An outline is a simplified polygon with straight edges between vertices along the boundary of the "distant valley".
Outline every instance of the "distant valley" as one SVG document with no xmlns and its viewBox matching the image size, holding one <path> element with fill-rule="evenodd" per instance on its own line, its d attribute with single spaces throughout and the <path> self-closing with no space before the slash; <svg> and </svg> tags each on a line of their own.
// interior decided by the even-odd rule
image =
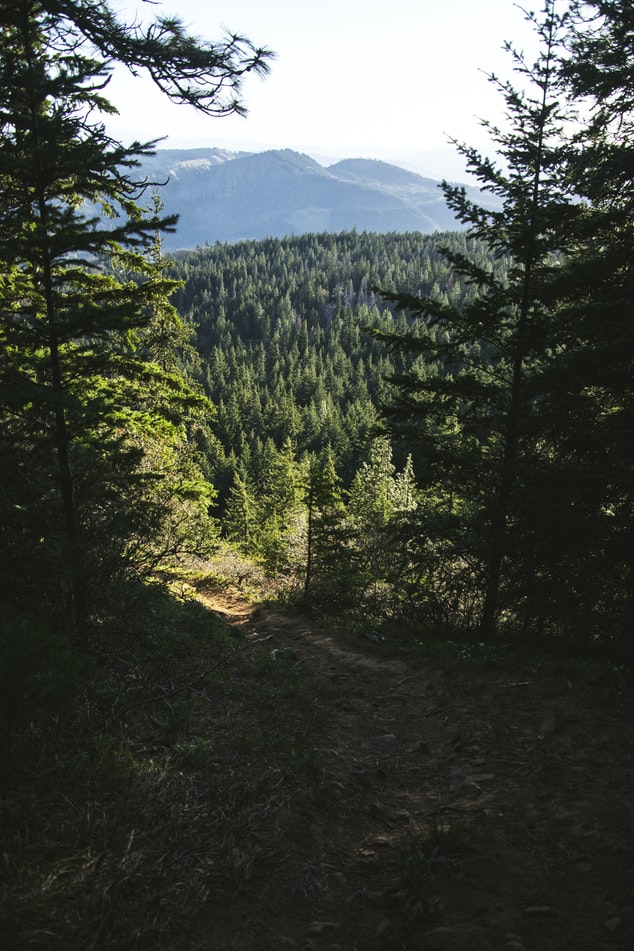
<svg viewBox="0 0 634 951">
<path fill-rule="evenodd" d="M 165 247 L 169 250 L 191 248 L 213 243 L 296 235 L 312 232 L 339 232 L 352 229 L 380 233 L 417 231 L 428 233 L 438 230 L 453 230 L 460 227 L 445 202 L 437 181 L 380 160 L 346 159 L 325 167 L 306 155 L 290 150 L 280 150 L 257 153 L 232 152 L 212 147 L 187 150 L 158 150 L 156 155 L 144 161 L 142 170 L 148 179 L 164 185 L 160 190 L 166 213 L 180 215 L 177 233 L 165 236 Z"/>
</svg>

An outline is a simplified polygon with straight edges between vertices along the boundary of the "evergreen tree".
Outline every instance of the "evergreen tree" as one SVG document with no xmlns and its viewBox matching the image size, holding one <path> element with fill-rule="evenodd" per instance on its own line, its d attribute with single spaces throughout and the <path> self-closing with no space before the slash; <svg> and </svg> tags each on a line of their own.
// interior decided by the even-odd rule
<svg viewBox="0 0 634 951">
<path fill-rule="evenodd" d="M 309 455 L 307 462 L 304 500 L 306 507 L 306 564 L 304 578 L 304 598 L 312 605 L 322 603 L 332 606 L 345 600 L 349 572 L 347 552 L 348 531 L 346 525 L 347 514 L 331 448 L 327 447 L 318 455 Z"/>
<path fill-rule="evenodd" d="M 349 510 L 359 527 L 361 536 L 366 532 L 382 531 L 389 523 L 394 511 L 395 469 L 392 459 L 392 448 L 388 438 L 381 436 L 371 441 L 368 461 L 362 463 L 353 480 L 349 495 Z"/>
<path fill-rule="evenodd" d="M 410 295 L 390 295 L 390 299 L 421 319 L 420 337 L 382 335 L 391 345 L 435 360 L 435 372 L 401 374 L 392 377 L 401 395 L 385 413 L 393 432 L 423 437 L 428 485 L 452 483 L 451 505 L 459 504 L 461 543 L 452 557 L 479 566 L 481 601 L 479 624 L 481 637 L 493 635 L 501 609 L 501 592 L 508 579 L 509 556 L 517 557 L 519 540 L 514 531 L 519 507 L 528 505 L 522 498 L 540 430 L 540 396 L 537 381 L 549 354 L 557 348 L 558 335 L 545 290 L 566 244 L 565 223 L 570 216 L 570 195 L 561 175 L 562 125 L 569 116 L 560 99 L 557 68 L 564 23 L 549 1 L 541 19 L 529 15 L 541 44 L 534 64 L 510 48 L 516 71 L 528 88 L 525 93 L 492 77 L 506 102 L 508 129 L 488 125 L 499 155 L 499 165 L 464 144 L 458 147 L 483 189 L 496 195 L 502 206 L 490 211 L 470 201 L 464 188 L 443 184 L 445 197 L 471 235 L 484 243 L 505 266 L 484 268 L 467 256 L 444 250 L 448 261 L 479 293 L 459 309 L 439 297 L 423 299 Z M 510 592 L 503 607 L 513 615 Z"/>
<path fill-rule="evenodd" d="M 266 567 L 273 572 L 285 571 L 291 563 L 297 560 L 291 557 L 290 547 L 297 535 L 297 524 L 300 495 L 300 475 L 294 449 L 288 438 L 279 451 L 269 438 L 263 448 L 259 466 L 258 493 L 258 519 L 257 546 Z"/>
<path fill-rule="evenodd" d="M 541 555 L 547 547 L 551 567 L 543 600 L 559 627 L 568 626 L 590 636 L 612 641 L 630 637 L 634 620 L 634 443 L 633 439 L 634 283 L 631 264 L 634 241 L 634 83 L 631 64 L 634 47 L 634 21 L 631 4 L 622 2 L 572 3 L 566 54 L 559 65 L 563 92 L 581 104 L 579 124 L 573 129 L 565 158 L 566 177 L 575 193 L 574 214 L 567 223 L 570 250 L 562 262 L 554 291 L 559 296 L 559 320 L 564 326 L 559 359 L 547 368 L 552 425 L 541 452 L 548 453 L 550 481 L 540 517 L 527 524 L 529 539 Z"/>
<path fill-rule="evenodd" d="M 397 592 L 409 571 L 411 561 L 408 543 L 402 532 L 403 519 L 417 508 L 417 492 L 410 457 L 402 473 L 397 473 L 392 458 L 392 447 L 388 437 L 380 436 L 372 440 L 367 461 L 363 462 L 354 477 L 349 493 L 348 507 L 351 539 L 350 558 L 353 564 L 359 600 L 366 602 L 366 607 L 374 611 L 384 611 L 387 601 L 396 602 L 399 596 Z"/>
<path fill-rule="evenodd" d="M 415 511 L 418 506 L 418 492 L 411 453 L 406 458 L 405 466 L 402 472 L 397 474 L 394 480 L 392 491 L 392 499 L 393 509 L 395 513 L 405 513 Z"/>
<path fill-rule="evenodd" d="M 257 529 L 257 516 L 258 512 L 256 499 L 242 476 L 236 471 L 234 475 L 234 480 L 228 496 L 223 522 L 223 528 L 227 539 L 235 545 L 246 554 L 254 554 L 254 540 Z"/>
<path fill-rule="evenodd" d="M 144 188 L 132 171 L 152 144 L 125 147 L 108 136 L 99 116 L 114 111 L 103 92 L 114 62 L 124 62 L 132 71 L 145 68 L 171 99 L 190 103 L 209 114 L 241 110 L 236 94 L 244 72 L 265 69 L 267 55 L 236 36 L 215 47 L 190 38 L 177 20 L 160 19 L 146 28 L 122 23 L 104 0 L 27 0 L 19 4 L 0 2 L 0 256 L 3 278 L 0 290 L 0 390 L 3 452 L 2 485 L 5 547 L 14 568 L 3 579 L 3 596 L 12 599 L 26 589 L 48 592 L 62 608 L 64 623 L 78 637 L 85 629 L 89 552 L 102 561 L 97 548 L 106 536 L 95 538 L 90 529 L 101 521 L 111 531 L 113 514 L 135 485 L 142 488 L 133 528 L 157 529 L 157 513 L 171 507 L 175 496 L 159 501 L 149 491 L 181 441 L 180 413 L 202 402 L 179 377 L 135 352 L 135 342 L 174 286 L 140 251 L 158 230 L 174 222 L 141 212 L 136 202 Z M 185 475 L 179 475 L 172 488 L 183 500 L 206 494 Z M 127 526 L 118 546 L 120 557 L 133 559 L 137 542 Z M 150 465 L 150 431 L 155 441 L 155 457 Z M 103 216 L 92 215 L 88 208 L 101 208 Z"/>
</svg>

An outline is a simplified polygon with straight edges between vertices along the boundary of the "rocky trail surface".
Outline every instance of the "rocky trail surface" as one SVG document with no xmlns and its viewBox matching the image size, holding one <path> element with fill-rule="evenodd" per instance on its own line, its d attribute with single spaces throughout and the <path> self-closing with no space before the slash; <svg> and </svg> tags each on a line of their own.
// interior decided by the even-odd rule
<svg viewBox="0 0 634 951">
<path fill-rule="evenodd" d="M 510 656 L 501 651 L 446 659 L 431 657 L 412 662 L 371 643 L 353 642 L 309 620 L 260 609 L 224 591 L 207 588 L 197 594 L 203 604 L 231 624 L 244 647 L 305 678 L 308 701 L 320 705 L 320 733 L 307 738 L 307 749 L 312 750 L 310 795 L 272 796 L 262 810 L 262 829 L 245 831 L 253 850 L 248 873 L 233 891 L 210 895 L 205 920 L 192 926 L 190 946 L 194 951 L 382 951 L 387 948 L 428 951 L 623 951 L 634 948 L 634 704 L 626 677 L 612 667 L 560 659 Z M 236 840 L 237 855 L 249 849 Z"/>
</svg>

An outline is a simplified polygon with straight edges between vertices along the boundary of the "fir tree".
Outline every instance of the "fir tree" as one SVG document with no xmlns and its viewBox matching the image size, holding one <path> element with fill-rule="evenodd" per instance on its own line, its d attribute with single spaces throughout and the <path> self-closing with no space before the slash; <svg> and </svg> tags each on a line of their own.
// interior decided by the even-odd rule
<svg viewBox="0 0 634 951">
<path fill-rule="evenodd" d="M 235 545 L 246 554 L 254 554 L 254 542 L 257 526 L 257 502 L 243 477 L 236 470 L 227 501 L 223 521 L 223 528 L 227 539 Z"/>
<path fill-rule="evenodd" d="M 339 479 L 336 472 L 334 456 L 330 447 L 326 447 L 319 455 L 313 454 L 307 458 L 304 498 L 306 509 L 306 564 L 304 578 L 304 598 L 311 604 L 323 603 L 332 606 L 345 600 L 349 570 L 347 564 L 347 544 L 349 533 L 346 524 L 347 515 Z"/>
<path fill-rule="evenodd" d="M 423 299 L 410 295 L 389 295 L 390 300 L 421 319 L 420 336 L 379 334 L 395 348 L 420 354 L 435 365 L 435 372 L 396 374 L 392 379 L 400 395 L 385 412 L 391 431 L 424 439 L 427 478 L 455 485 L 461 506 L 462 559 L 480 562 L 481 605 L 479 627 L 482 638 L 495 633 L 508 558 L 515 554 L 513 533 L 519 497 L 531 465 L 532 441 L 538 437 L 539 425 L 533 418 L 540 404 L 535 381 L 549 352 L 557 347 L 557 332 L 543 292 L 565 244 L 565 222 L 570 214 L 570 196 L 561 177 L 562 126 L 567 113 L 560 102 L 557 69 L 563 26 L 552 2 L 547 2 L 542 19 L 530 16 L 540 41 L 538 59 L 532 64 L 509 46 L 516 71 L 528 88 L 524 93 L 492 76 L 506 103 L 508 127 L 503 129 L 488 125 L 500 159 L 497 164 L 466 145 L 457 146 L 483 189 L 496 195 L 502 206 L 493 211 L 471 202 L 464 188 L 443 184 L 446 200 L 473 237 L 484 243 L 505 266 L 483 268 L 470 257 L 444 250 L 449 262 L 479 293 L 458 309 L 439 296 Z"/>
<path fill-rule="evenodd" d="M 157 528 L 156 498 L 147 493 L 158 474 L 147 453 L 151 429 L 169 456 L 175 449 L 183 409 L 202 402 L 179 378 L 135 352 L 135 342 L 174 285 L 141 252 L 159 228 L 169 227 L 173 221 L 141 213 L 137 201 L 146 186 L 134 176 L 134 168 L 152 144 L 126 147 L 110 138 L 100 117 L 114 110 L 103 94 L 114 62 L 122 62 L 133 71 L 145 68 L 171 99 L 190 103 L 207 113 L 239 111 L 242 107 L 236 96 L 243 73 L 266 68 L 266 54 L 236 36 L 217 46 L 194 41 L 176 20 L 158 20 L 147 28 L 122 23 L 103 0 L 28 0 L 19 4 L 1 2 L 0 73 L 0 259 L 3 277 L 0 293 L 0 395 L 3 419 L 3 497 L 5 545 L 15 569 L 3 579 L 4 597 L 13 598 L 25 587 L 49 593 L 61 607 L 65 624 L 76 637 L 85 632 L 89 551 L 102 561 L 89 525 L 96 526 L 104 509 L 112 514 L 134 485 L 142 487 L 136 527 Z M 175 492 L 188 499 L 199 492 L 187 477 L 178 477 Z M 118 555 L 133 559 L 136 542 L 127 528 Z"/>
<path fill-rule="evenodd" d="M 632 411 L 634 404 L 634 283 L 631 264 L 634 241 L 634 84 L 631 65 L 634 48 L 634 19 L 630 3 L 610 2 L 572 3 L 565 54 L 559 65 L 563 93 L 579 103 L 581 120 L 572 130 L 565 158 L 565 174 L 575 193 L 574 215 L 568 220 L 569 252 L 562 261 L 553 292 L 559 297 L 559 318 L 565 328 L 559 359 L 547 368 L 552 424 L 545 450 L 549 453 L 550 481 L 540 519 L 529 525 L 530 539 L 540 553 L 547 547 L 551 566 L 545 598 L 559 628 L 568 626 L 585 635 L 623 643 L 631 634 L 634 617 L 634 422 Z"/>
</svg>

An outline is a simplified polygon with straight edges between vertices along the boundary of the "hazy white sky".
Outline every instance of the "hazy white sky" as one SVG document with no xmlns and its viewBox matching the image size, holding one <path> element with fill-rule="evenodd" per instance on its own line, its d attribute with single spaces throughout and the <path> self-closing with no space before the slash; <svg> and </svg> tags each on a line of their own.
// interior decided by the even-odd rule
<svg viewBox="0 0 634 951">
<path fill-rule="evenodd" d="M 447 140 L 452 137 L 486 149 L 486 139 L 477 118 L 497 119 L 502 101 L 484 75 L 493 71 L 507 79 L 511 74 L 511 57 L 501 50 L 506 39 L 521 49 L 532 43 L 532 35 L 521 8 L 511 0 L 158 0 L 152 5 L 135 0 L 112 0 L 113 7 L 129 18 L 154 12 L 178 14 L 193 32 L 210 40 L 220 39 L 225 27 L 277 52 L 267 79 L 248 77 L 243 90 L 249 117 L 206 118 L 185 107 L 172 106 L 145 81 L 118 71 L 108 92 L 121 115 L 108 126 L 123 141 L 169 136 L 161 147 L 218 147 L 253 150 L 287 147 L 319 157 L 403 158 L 423 150 L 452 149 Z"/>
</svg>

